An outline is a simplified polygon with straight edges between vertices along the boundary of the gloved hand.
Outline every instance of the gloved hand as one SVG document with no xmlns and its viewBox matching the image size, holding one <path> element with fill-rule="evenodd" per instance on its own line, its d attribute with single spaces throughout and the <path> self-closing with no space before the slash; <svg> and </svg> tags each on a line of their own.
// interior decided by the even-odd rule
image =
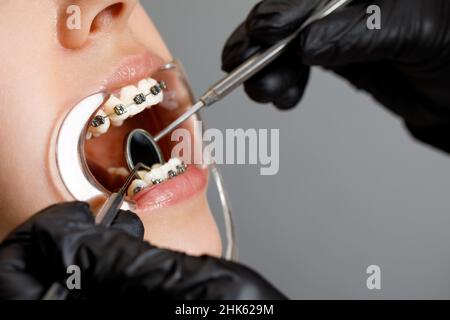
<svg viewBox="0 0 450 320">
<path fill-rule="evenodd" d="M 81 290 L 71 290 L 68 298 L 122 298 L 225 299 L 280 299 L 285 297 L 260 276 L 249 269 L 237 264 L 210 257 L 191 257 L 184 254 L 160 249 L 142 241 L 143 231 L 142 222 L 131 212 L 121 212 L 111 228 L 96 226 L 87 204 L 80 202 L 73 202 L 52 206 L 37 214 L 10 234 L 4 242 L 0 244 L 0 299 L 39 299 L 55 280 L 63 284 L 67 276 L 66 269 L 68 265 L 77 265 L 81 271 Z"/>
<path fill-rule="evenodd" d="M 366 91 L 387 108 L 403 118 L 407 127 L 415 137 L 450 153 L 450 61 L 450 2 L 446 0 L 356 0 L 349 5 L 307 28 L 280 59 L 248 81 L 245 86 L 246 93 L 255 101 L 265 103 L 271 102 L 281 109 L 290 109 L 301 100 L 308 80 L 309 66 L 320 65 L 345 78 L 356 87 Z M 265 0 L 256 5 L 246 20 L 231 36 L 224 48 L 222 58 L 222 69 L 229 72 L 261 48 L 273 44 L 296 30 L 322 0 Z M 366 12 L 369 5 L 378 5 L 381 10 L 381 30 L 369 30 L 366 23 L 369 16 Z"/>
<path fill-rule="evenodd" d="M 98 237 L 107 237 L 113 233 L 121 232 L 139 241 L 143 239 L 144 229 L 141 221 L 134 213 L 127 211 L 121 211 L 113 222 L 110 231 L 106 232 L 106 228 L 95 225 L 94 218 L 87 203 L 81 202 L 69 202 L 51 206 L 39 212 L 13 231 L 0 245 L 0 299 L 40 299 L 54 281 L 59 280 L 64 283 L 63 279 L 67 278 L 67 266 L 75 264 L 75 255 L 85 242 L 93 241 Z"/>
</svg>

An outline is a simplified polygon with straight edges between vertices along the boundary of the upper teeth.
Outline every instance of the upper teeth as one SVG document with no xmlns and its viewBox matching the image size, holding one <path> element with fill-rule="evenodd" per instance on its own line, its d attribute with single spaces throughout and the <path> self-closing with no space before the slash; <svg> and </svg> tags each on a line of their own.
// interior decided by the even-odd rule
<svg viewBox="0 0 450 320">
<path fill-rule="evenodd" d="M 106 115 L 105 111 L 101 110 L 99 110 L 95 116 L 92 122 L 96 126 L 89 126 L 95 130 L 89 130 L 89 134 L 90 133 L 95 137 L 97 137 L 107 132 L 110 126 L 110 120 Z"/>
<path fill-rule="evenodd" d="M 143 189 L 149 186 L 159 184 L 180 174 L 186 171 L 186 166 L 183 161 L 177 158 L 173 158 L 163 165 L 156 164 L 152 167 L 150 171 L 143 170 L 138 172 L 139 179 L 135 179 L 130 185 L 128 189 L 128 196 L 131 197 Z"/>
<path fill-rule="evenodd" d="M 161 91 L 167 87 L 163 81 L 158 82 L 151 78 L 150 78 L 140 80 L 137 86 L 131 85 L 122 88 L 120 92 L 120 99 L 113 95 L 112 94 L 103 106 L 97 113 L 89 126 L 87 138 L 92 136 L 97 137 L 107 132 L 111 123 L 114 126 L 121 126 L 126 119 L 133 116 L 154 105 L 161 103 L 163 100 L 163 91 Z"/>
</svg>

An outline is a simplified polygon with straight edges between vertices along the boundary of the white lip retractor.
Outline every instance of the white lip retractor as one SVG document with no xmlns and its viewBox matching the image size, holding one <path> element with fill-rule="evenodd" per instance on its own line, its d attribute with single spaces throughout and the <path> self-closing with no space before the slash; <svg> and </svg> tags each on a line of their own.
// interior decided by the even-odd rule
<svg viewBox="0 0 450 320">
<path fill-rule="evenodd" d="M 74 199 L 81 201 L 88 201 L 98 196 L 103 196 L 111 193 L 103 187 L 93 176 L 88 168 L 84 154 L 84 144 L 87 130 L 86 122 L 100 107 L 109 98 L 109 94 L 103 92 L 99 92 L 84 99 L 80 102 L 68 113 L 63 121 L 58 134 L 56 144 L 56 160 L 58 169 L 61 179 L 67 190 Z M 124 201 L 121 210 L 131 210 L 135 207 L 132 202 Z"/>
</svg>

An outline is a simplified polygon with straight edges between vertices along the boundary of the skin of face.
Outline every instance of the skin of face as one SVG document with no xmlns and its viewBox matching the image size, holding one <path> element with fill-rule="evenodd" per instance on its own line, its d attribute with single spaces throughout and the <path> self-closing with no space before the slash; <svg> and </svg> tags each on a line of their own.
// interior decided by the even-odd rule
<svg viewBox="0 0 450 320">
<path fill-rule="evenodd" d="M 171 56 L 160 35 L 140 4 L 133 0 L 120 1 L 106 0 L 41 0 L 37 1 L 21 0 L 1 0 L 0 5 L 0 38 L 3 43 L 0 53 L 0 107 L 2 118 L 0 133 L 2 140 L 0 147 L 0 239 L 39 210 L 58 202 L 75 200 L 67 196 L 62 188 L 53 158 L 55 133 L 61 120 L 71 107 L 86 96 L 99 90 L 107 77 L 111 74 L 123 58 L 149 49 L 167 61 L 171 61 Z M 156 245 L 195 254 L 221 255 L 221 242 L 217 227 L 207 204 L 206 194 L 201 195 L 166 209 L 161 209 L 150 214 L 139 213 L 146 230 L 145 239 Z M 67 8 L 73 4 L 81 8 L 80 29 L 71 30 L 65 25 L 68 17 Z"/>
</svg>

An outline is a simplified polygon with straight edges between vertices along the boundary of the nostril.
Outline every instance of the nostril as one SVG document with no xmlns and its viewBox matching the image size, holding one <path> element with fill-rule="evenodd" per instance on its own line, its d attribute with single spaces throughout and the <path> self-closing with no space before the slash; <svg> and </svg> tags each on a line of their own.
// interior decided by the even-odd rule
<svg viewBox="0 0 450 320">
<path fill-rule="evenodd" d="M 124 10 L 124 3 L 117 3 L 112 5 L 111 5 L 99 12 L 92 22 L 90 30 L 91 34 L 97 32 L 101 30 L 109 29 L 113 23 L 114 20 L 121 15 Z"/>
</svg>

